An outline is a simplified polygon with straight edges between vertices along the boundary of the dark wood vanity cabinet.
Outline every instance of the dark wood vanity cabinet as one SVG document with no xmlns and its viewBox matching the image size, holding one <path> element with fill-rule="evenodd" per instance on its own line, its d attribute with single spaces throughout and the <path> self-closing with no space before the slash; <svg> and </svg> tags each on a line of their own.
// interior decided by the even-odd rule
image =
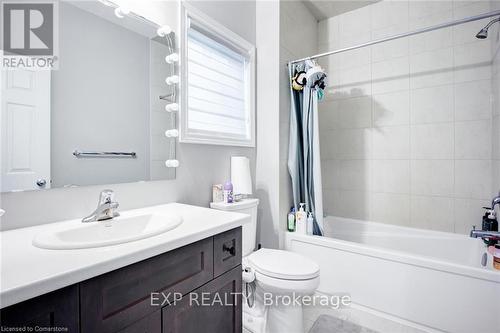
<svg viewBox="0 0 500 333">
<path fill-rule="evenodd" d="M 168 252 L 33 299 L 2 309 L 0 315 L 2 327 L 22 327 L 27 326 L 54 327 L 68 327 L 67 332 L 95 333 L 100 332 L 140 333 L 241 332 L 241 228 L 236 228 Z M 151 292 L 155 295 L 152 302 Z"/>
<path fill-rule="evenodd" d="M 33 332 L 40 331 L 40 329 L 52 327 L 57 328 L 67 328 L 67 332 L 78 332 L 79 328 L 79 311 L 78 288 L 76 284 L 68 287 L 51 292 L 0 310 L 0 320 L 1 332 L 10 332 L 4 328 L 19 328 L 21 332 Z"/>
</svg>

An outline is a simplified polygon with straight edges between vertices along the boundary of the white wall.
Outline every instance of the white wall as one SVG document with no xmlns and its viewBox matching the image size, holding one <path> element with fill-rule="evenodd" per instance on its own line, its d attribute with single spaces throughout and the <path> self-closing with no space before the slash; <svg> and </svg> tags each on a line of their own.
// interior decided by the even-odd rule
<svg viewBox="0 0 500 333">
<path fill-rule="evenodd" d="M 468 233 L 472 224 L 479 224 L 483 206 L 488 204 L 492 190 L 492 172 L 496 166 L 492 162 L 492 127 L 490 45 L 491 39 L 479 41 L 474 36 L 490 19 L 479 21 L 363 48 L 326 58 L 322 60 L 329 73 L 328 99 L 320 104 L 320 123 L 325 210 L 328 214 L 395 224 L 461 233 Z M 384 1 L 319 22 L 319 52 L 341 48 L 424 27 L 490 11 L 489 2 L 439 1 Z"/>
<path fill-rule="evenodd" d="M 122 210 L 175 201 L 203 206 L 207 206 L 211 198 L 211 184 L 220 183 L 228 179 L 230 174 L 229 170 L 230 156 L 238 154 L 248 156 L 251 160 L 253 173 L 255 169 L 255 148 L 244 148 L 185 144 L 177 144 L 177 157 L 180 163 L 175 180 L 87 187 L 70 189 L 57 189 L 46 191 L 38 191 L 19 193 L 2 193 L 0 199 L 0 206 L 7 211 L 1 221 L 2 230 L 71 218 L 80 218 L 91 212 L 95 208 L 100 190 L 109 187 L 115 190 Z M 255 1 L 241 2 L 237 5 L 224 2 L 217 2 L 211 6 L 208 1 L 201 4 L 192 2 L 213 17 L 251 42 L 255 43 L 255 15 Z M 130 8 L 146 17 L 162 24 L 168 24 L 173 27 L 177 27 L 177 15 L 178 11 L 177 2 L 170 1 L 128 1 Z"/>
<path fill-rule="evenodd" d="M 82 186 L 96 184 L 129 182 L 149 179 L 149 40 L 145 37 L 77 7 L 62 2 L 59 8 L 60 69 L 52 72 L 51 93 L 51 169 L 52 187 L 60 187 L 71 184 Z M 136 151 L 137 159 L 77 159 L 71 154 L 75 149 L 91 151 Z"/>
<path fill-rule="evenodd" d="M 258 219 L 258 234 L 263 247 L 277 248 L 279 244 L 279 162 L 279 122 L 279 51 L 280 31 L 279 20 L 280 10 L 278 2 L 272 2 L 256 1 L 256 16 L 258 24 L 256 28 L 257 62 L 257 134 L 256 179 L 256 194 L 260 201 Z"/>
</svg>

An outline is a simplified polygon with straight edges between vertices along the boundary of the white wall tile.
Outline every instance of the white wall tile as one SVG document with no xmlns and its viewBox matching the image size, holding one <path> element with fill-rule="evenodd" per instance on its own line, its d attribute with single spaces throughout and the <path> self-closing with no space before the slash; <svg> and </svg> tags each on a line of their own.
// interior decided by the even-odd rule
<svg viewBox="0 0 500 333">
<path fill-rule="evenodd" d="M 373 159 L 409 159 L 409 126 L 393 126 L 391 127 L 381 127 L 373 129 Z"/>
<path fill-rule="evenodd" d="M 339 115 L 339 128 L 364 128 L 371 127 L 372 123 L 372 105 L 370 96 L 365 96 L 359 97 L 341 100 L 338 111 Z"/>
<path fill-rule="evenodd" d="M 446 86 L 441 86 L 411 90 L 410 99 L 410 122 L 413 124 L 419 124 L 443 122 L 451 122 L 454 118 L 454 104 L 453 85 L 444 85 Z"/>
<path fill-rule="evenodd" d="M 339 164 L 339 160 L 326 159 L 321 161 L 322 176 L 322 180 L 323 190 L 339 188 L 338 183 Z"/>
<path fill-rule="evenodd" d="M 454 200 L 455 224 L 454 228 L 456 233 L 469 234 L 472 229 L 472 226 L 475 225 L 480 230 L 482 222 L 482 217 L 484 214 L 484 209 L 481 207 L 486 207 L 490 206 L 491 200 L 486 200 L 466 199 L 456 198 Z"/>
<path fill-rule="evenodd" d="M 335 147 L 333 150 L 335 159 L 367 159 L 371 158 L 371 129 L 347 129 L 345 130 L 341 130 L 335 131 L 332 140 L 330 144 Z"/>
<path fill-rule="evenodd" d="M 415 54 L 423 52 L 430 51 L 443 48 L 447 48 L 453 45 L 453 39 L 452 28 L 445 28 L 437 30 L 416 35 L 409 37 L 409 50 L 410 54 Z"/>
<path fill-rule="evenodd" d="M 500 160 L 493 160 L 492 163 L 492 178 L 493 178 L 492 182 L 492 186 L 491 197 L 498 195 L 500 192 Z"/>
<path fill-rule="evenodd" d="M 477 42 L 454 46 L 453 50 L 453 54 L 455 66 L 454 77 L 454 82 L 461 82 L 486 79 L 491 79 L 491 48 L 490 43 L 486 43 L 482 41 Z"/>
<path fill-rule="evenodd" d="M 492 158 L 496 160 L 500 160 L 500 116 L 496 116 L 493 118 L 492 125 L 493 129 L 492 134 Z"/>
<path fill-rule="evenodd" d="M 376 30 L 390 26 L 408 26 L 409 8 L 408 1 L 381 1 L 371 5 L 371 30 Z"/>
<path fill-rule="evenodd" d="M 414 25 L 414 27 L 419 27 L 416 23 L 419 23 L 421 19 L 425 19 L 429 20 L 430 17 L 436 17 L 435 20 L 442 20 L 446 19 L 451 18 L 453 6 L 451 1 L 409 1 L 409 17 L 410 23 Z M 429 24 L 429 22 L 424 22 L 421 24 Z"/>
<path fill-rule="evenodd" d="M 396 193 L 410 193 L 410 160 L 373 160 L 371 165 L 372 167 L 373 192 Z"/>
<path fill-rule="evenodd" d="M 341 47 L 347 47 L 361 43 L 368 42 L 371 38 L 370 21 L 371 23 L 371 8 L 368 6 L 367 6 L 348 12 L 347 12 L 340 16 L 340 41 Z"/>
<path fill-rule="evenodd" d="M 377 62 L 387 60 L 404 56 L 408 56 L 408 38 L 395 39 L 397 40 L 388 41 L 377 44 L 371 46 L 372 52 L 372 62 Z M 394 25 L 387 25 L 382 28 L 372 30 L 372 40 L 376 40 L 384 38 L 393 36 L 399 34 L 408 30 L 408 21 L 400 24 Z"/>
<path fill-rule="evenodd" d="M 356 67 L 342 70 L 335 76 L 330 77 L 333 84 L 333 90 L 329 86 L 327 90 L 328 93 L 333 94 L 332 98 L 349 98 L 358 96 L 369 95 L 371 94 L 371 65 L 366 65 L 364 66 Z M 335 83 L 338 86 L 335 88 Z M 336 77 L 338 81 L 335 81 Z"/>
<path fill-rule="evenodd" d="M 454 128 L 453 123 L 443 123 L 441 124 L 415 125 L 411 126 L 411 159 L 453 159 L 454 153 Z"/>
<path fill-rule="evenodd" d="M 436 230 L 450 232 L 454 232 L 454 199 L 452 198 L 422 196 L 411 196 L 411 219 L 410 226 L 418 228 Z"/>
<path fill-rule="evenodd" d="M 410 55 L 410 87 L 413 89 L 448 84 L 453 82 L 453 48 L 445 48 L 436 50 Z"/>
<path fill-rule="evenodd" d="M 347 52 L 339 53 L 340 61 L 340 69 L 344 69 L 366 65 L 371 63 L 371 48 L 367 47 L 364 47 Z"/>
<path fill-rule="evenodd" d="M 455 197 L 465 198 L 486 199 L 490 197 L 492 185 L 492 160 L 455 160 Z"/>
<path fill-rule="evenodd" d="M 384 223 L 402 225 L 409 225 L 410 221 L 410 196 L 405 194 L 377 193 L 372 193 L 371 200 L 371 219 L 374 221 Z"/>
<path fill-rule="evenodd" d="M 447 1 L 410 1 L 410 5 L 409 14 L 410 12 L 409 24 L 410 30 L 414 30 L 423 28 L 431 26 L 445 22 L 448 22 L 452 20 L 453 13 L 451 9 L 451 2 Z M 414 6 L 422 6 L 423 8 L 419 9 L 415 9 Z M 427 12 L 426 13 L 422 15 L 423 12 Z"/>
<path fill-rule="evenodd" d="M 468 232 L 470 222 L 465 221 L 481 217 L 481 207 L 500 185 L 500 117 L 491 117 L 500 111 L 500 60 L 491 65 L 493 46 L 498 28 L 492 27 L 489 40 L 478 41 L 475 37 L 484 20 L 383 43 L 329 57 L 320 61 L 327 69 L 331 85 L 328 90 L 327 100 L 320 105 L 320 120 L 321 136 L 330 140 L 326 147 L 322 147 L 322 158 L 336 158 L 322 161 L 325 186 L 325 205 L 330 205 L 329 214 L 445 231 Z M 382 1 L 319 23 L 318 27 L 320 51 L 326 51 L 433 25 L 489 11 L 489 1 L 457 1 Z M 498 74 L 492 80 L 492 71 Z M 463 200 L 466 204 L 456 207 Z"/>
<path fill-rule="evenodd" d="M 409 91 L 405 90 L 406 91 L 401 91 L 383 94 L 373 95 L 372 98 L 373 125 L 381 127 L 385 126 L 402 125 L 409 124 Z"/>
<path fill-rule="evenodd" d="M 409 52 L 408 39 L 404 38 L 376 44 L 371 46 L 372 56 L 372 62 L 378 62 L 401 57 L 408 56 Z M 372 34 L 374 40 L 379 39 L 391 36 L 401 32 L 400 31 L 399 27 L 390 27 L 382 30 L 374 31 Z"/>
<path fill-rule="evenodd" d="M 336 144 L 335 145 L 338 134 L 337 136 L 337 130 L 320 130 L 320 149 L 321 159 L 331 159 L 335 158 L 336 154 L 336 149 L 337 145 Z"/>
<path fill-rule="evenodd" d="M 419 195 L 448 196 L 453 196 L 454 190 L 454 160 L 411 160 L 411 193 Z"/>
<path fill-rule="evenodd" d="M 360 191 L 347 191 L 333 190 L 328 193 L 326 204 L 324 208 L 332 215 L 337 216 L 368 220 L 370 219 L 370 201 L 371 199 L 368 192 Z"/>
<path fill-rule="evenodd" d="M 372 90 L 373 94 L 378 94 L 408 89 L 409 85 L 409 79 L 408 75 L 409 71 L 408 61 L 409 61 L 408 57 L 400 57 L 372 64 Z"/>
<path fill-rule="evenodd" d="M 371 160 L 339 160 L 335 162 L 338 169 L 338 171 L 335 177 L 339 177 L 334 181 L 333 189 L 348 190 L 356 190 L 361 191 L 366 190 L 370 191 L 371 173 Z"/>
<path fill-rule="evenodd" d="M 481 120 L 477 121 L 459 122 L 455 123 L 455 159 L 491 159 L 492 149 L 491 141 L 492 131 L 491 121 L 487 120 Z"/>
<path fill-rule="evenodd" d="M 491 80 L 483 80 L 479 81 L 474 81 L 454 84 L 454 98 L 455 120 L 458 121 L 474 120 L 487 119 L 491 119 L 492 110 L 491 101 L 492 97 L 491 84 Z"/>
</svg>

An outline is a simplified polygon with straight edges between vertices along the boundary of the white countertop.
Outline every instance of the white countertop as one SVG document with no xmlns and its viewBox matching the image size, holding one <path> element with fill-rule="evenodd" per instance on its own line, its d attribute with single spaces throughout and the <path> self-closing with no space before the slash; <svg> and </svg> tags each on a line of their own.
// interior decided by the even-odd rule
<svg viewBox="0 0 500 333">
<path fill-rule="evenodd" d="M 136 241 L 106 247 L 71 250 L 50 250 L 38 248 L 32 245 L 33 236 L 41 232 L 56 230 L 71 225 L 77 226 L 81 225 L 80 219 L 53 223 L 30 227 L 11 230 L 0 232 L 0 308 L 8 306 L 91 278 L 197 241 L 234 228 L 250 222 L 250 216 L 244 214 L 220 211 L 207 208 L 174 203 L 120 212 L 123 217 L 129 214 L 144 213 L 175 214 L 182 217 L 183 223 L 175 229 L 156 236 Z"/>
</svg>

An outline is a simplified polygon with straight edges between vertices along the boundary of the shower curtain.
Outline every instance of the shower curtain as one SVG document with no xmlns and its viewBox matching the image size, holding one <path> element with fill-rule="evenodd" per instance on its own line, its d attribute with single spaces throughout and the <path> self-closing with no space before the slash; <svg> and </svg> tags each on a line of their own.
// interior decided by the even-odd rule
<svg viewBox="0 0 500 333">
<path fill-rule="evenodd" d="M 294 90 L 290 84 L 291 101 L 288 164 L 289 173 L 291 177 L 294 206 L 297 211 L 300 203 L 305 203 L 307 211 L 312 212 L 314 217 L 313 230 L 314 235 L 323 235 L 323 217 L 321 171 L 319 141 L 318 110 L 318 99 L 317 90 L 306 85 L 301 91 Z M 308 64 L 304 63 L 302 64 L 289 64 L 289 77 L 291 82 L 293 76 L 296 71 L 307 71 L 311 66 Z"/>
</svg>

